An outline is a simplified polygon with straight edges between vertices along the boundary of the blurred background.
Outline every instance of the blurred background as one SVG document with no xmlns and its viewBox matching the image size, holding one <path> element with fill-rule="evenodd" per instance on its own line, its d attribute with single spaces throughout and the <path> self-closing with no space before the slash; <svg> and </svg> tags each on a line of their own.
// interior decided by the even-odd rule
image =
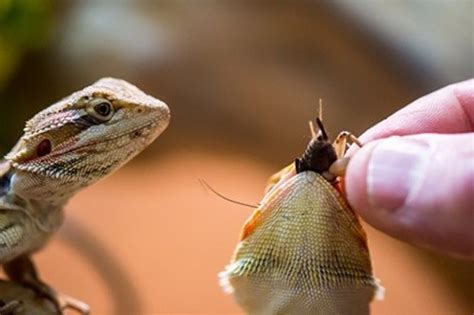
<svg viewBox="0 0 474 315">
<path fill-rule="evenodd" d="M 104 1 L 0 0 L 0 154 L 5 155 L 20 135 L 26 119 L 63 97 L 105 76 L 121 77 L 169 104 L 173 115 L 170 127 L 151 147 L 120 171 L 76 196 L 67 207 L 67 219 L 59 234 L 36 258 L 42 277 L 58 290 L 88 302 L 96 314 L 243 314 L 231 297 L 224 294 L 218 285 L 217 274 L 228 262 L 238 239 L 240 228 L 252 210 L 224 201 L 199 186 L 198 178 L 203 178 L 220 192 L 235 199 L 256 204 L 261 197 L 267 177 L 302 153 L 309 138 L 307 121 L 315 117 L 318 99 L 325 100 L 325 124 L 333 136 L 343 129 L 358 134 L 413 100 L 438 88 L 473 76 L 473 1 L 252 1 Z M 386 300 L 372 304 L 373 314 L 471 314 L 474 308 L 474 277 L 472 264 L 437 255 L 402 243 L 368 227 L 369 243 L 376 273 L 386 288 Z"/>
</svg>

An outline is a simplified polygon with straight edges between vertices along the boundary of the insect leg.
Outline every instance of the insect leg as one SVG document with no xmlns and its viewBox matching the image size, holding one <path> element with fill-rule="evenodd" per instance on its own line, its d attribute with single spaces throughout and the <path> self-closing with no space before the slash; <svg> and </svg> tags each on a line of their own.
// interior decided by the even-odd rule
<svg viewBox="0 0 474 315">
<path fill-rule="evenodd" d="M 336 152 L 338 159 L 343 158 L 346 151 L 346 148 L 349 140 L 353 143 L 360 147 L 362 147 L 362 143 L 351 133 L 347 131 L 343 131 L 338 134 L 338 135 L 333 143 L 333 146 Z"/>
<path fill-rule="evenodd" d="M 347 131 L 341 131 L 333 143 L 333 146 L 336 152 L 338 159 L 330 166 L 329 171 L 332 174 L 338 176 L 343 176 L 345 173 L 349 159 L 348 157 L 344 157 L 348 144 L 348 140 L 362 148 L 362 143 L 351 133 Z"/>
</svg>

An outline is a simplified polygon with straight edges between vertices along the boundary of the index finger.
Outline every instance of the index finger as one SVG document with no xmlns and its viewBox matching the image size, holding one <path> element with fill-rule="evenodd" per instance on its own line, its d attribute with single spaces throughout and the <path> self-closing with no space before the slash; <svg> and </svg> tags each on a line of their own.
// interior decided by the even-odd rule
<svg viewBox="0 0 474 315">
<path fill-rule="evenodd" d="M 373 140 L 388 137 L 393 135 L 397 135 L 401 136 L 422 133 L 461 133 L 474 131 L 474 78 L 466 81 L 453 84 L 436 91 L 413 102 L 395 113 L 363 133 L 359 139 L 364 143 Z"/>
</svg>

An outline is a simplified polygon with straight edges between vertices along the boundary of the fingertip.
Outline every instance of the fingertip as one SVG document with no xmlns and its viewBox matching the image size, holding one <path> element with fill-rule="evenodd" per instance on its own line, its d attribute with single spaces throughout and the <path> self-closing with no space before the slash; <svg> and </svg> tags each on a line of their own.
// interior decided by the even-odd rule
<svg viewBox="0 0 474 315">
<path fill-rule="evenodd" d="M 345 188 L 348 201 L 352 208 L 362 216 L 365 217 L 369 208 L 369 203 L 367 191 L 367 177 L 368 165 L 371 153 L 375 146 L 375 142 L 373 142 L 366 145 L 353 154 L 347 167 L 345 178 Z"/>
<path fill-rule="evenodd" d="M 389 138 L 372 141 L 356 152 L 351 158 L 346 171 L 345 184 L 347 199 L 352 208 L 369 224 L 381 230 L 401 233 L 399 223 L 396 219 L 398 215 L 397 210 L 403 206 L 412 185 L 416 186 L 412 179 L 420 179 L 419 170 L 424 168 L 418 162 L 417 156 L 423 157 L 423 150 L 427 149 L 418 141 L 397 137 L 389 137 Z M 409 176 L 409 167 L 413 169 L 414 176 Z"/>
<path fill-rule="evenodd" d="M 370 225 L 392 236 L 407 242 L 459 257 L 472 258 L 474 256 L 472 244 L 472 213 L 473 196 L 472 191 L 473 165 L 472 161 L 473 147 L 465 144 L 472 140 L 472 134 L 449 135 L 423 134 L 422 135 L 403 137 L 392 137 L 371 142 L 352 155 L 346 171 L 345 180 L 345 190 L 349 204 Z"/>
<path fill-rule="evenodd" d="M 396 135 L 401 136 L 405 136 L 426 133 L 433 133 L 454 134 L 474 131 L 474 78 L 449 85 L 422 97 L 414 101 L 372 127 L 365 131 L 359 138 L 363 143 Z"/>
</svg>

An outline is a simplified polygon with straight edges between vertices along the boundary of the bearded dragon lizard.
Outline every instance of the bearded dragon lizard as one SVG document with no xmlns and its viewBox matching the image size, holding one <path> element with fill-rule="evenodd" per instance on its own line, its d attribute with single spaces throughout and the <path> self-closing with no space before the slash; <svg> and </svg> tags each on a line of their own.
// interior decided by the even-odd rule
<svg viewBox="0 0 474 315">
<path fill-rule="evenodd" d="M 110 78 L 105 78 L 69 96 L 40 112 L 27 122 L 23 135 L 14 147 L 0 163 L 0 262 L 10 279 L 32 288 L 38 293 L 48 296 L 54 302 L 60 304 L 61 308 L 69 306 L 78 308 L 84 313 L 88 313 L 87 306 L 55 292 L 40 280 L 29 257 L 44 246 L 61 225 L 64 214 L 63 208 L 71 197 L 84 187 L 88 186 L 116 170 L 139 153 L 164 131 L 170 121 L 170 112 L 166 104 L 144 93 L 136 87 L 122 80 Z M 0 308 L 0 314 L 11 305 Z"/>
<path fill-rule="evenodd" d="M 369 315 L 369 304 L 374 297 L 380 298 L 384 292 L 373 275 L 366 235 L 358 217 L 349 206 L 343 196 L 343 177 L 348 161 L 344 156 L 348 139 L 361 146 L 357 138 L 348 132 L 341 132 L 332 145 L 328 140 L 328 136 L 321 121 L 322 111 L 320 104 L 320 114 L 317 120 L 319 130 L 317 134 L 311 121 L 310 126 L 312 138 L 302 156 L 270 178 L 264 197 L 245 224 L 230 264 L 219 275 L 221 283 L 226 292 L 233 293 L 238 302 L 249 315 L 283 314 L 288 315 Z"/>
</svg>

